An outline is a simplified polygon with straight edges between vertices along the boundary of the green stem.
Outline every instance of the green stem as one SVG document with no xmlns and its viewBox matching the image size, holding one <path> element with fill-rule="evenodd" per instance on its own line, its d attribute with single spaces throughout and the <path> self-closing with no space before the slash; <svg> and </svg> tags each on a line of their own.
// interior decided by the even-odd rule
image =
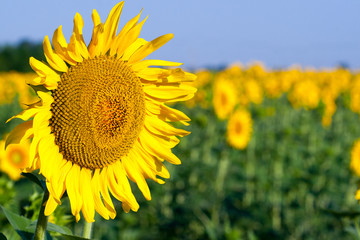
<svg viewBox="0 0 360 240">
<path fill-rule="evenodd" d="M 45 208 L 45 204 L 48 199 L 49 195 L 47 188 L 45 190 L 43 199 L 39 214 L 35 232 L 34 235 L 34 240 L 43 240 L 45 236 L 48 220 L 49 217 L 44 215 Z"/>
<path fill-rule="evenodd" d="M 91 236 L 93 224 L 92 222 L 90 223 L 86 221 L 84 221 L 83 232 L 83 237 L 89 239 L 91 239 Z"/>
</svg>

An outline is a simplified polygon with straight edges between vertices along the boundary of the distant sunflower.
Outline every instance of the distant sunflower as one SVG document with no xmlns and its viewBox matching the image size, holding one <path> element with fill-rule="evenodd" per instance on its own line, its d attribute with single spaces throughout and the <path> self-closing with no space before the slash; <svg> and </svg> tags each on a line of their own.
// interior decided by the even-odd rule
<svg viewBox="0 0 360 240">
<path fill-rule="evenodd" d="M 91 41 L 87 47 L 82 35 L 83 20 L 79 13 L 75 15 L 73 33 L 68 44 L 64 37 L 61 25 L 54 33 L 51 46 L 48 36 L 45 37 L 43 44 L 47 64 L 30 57 L 30 65 L 39 76 L 27 82 L 37 90 L 40 101 L 9 120 L 19 118 L 26 121 L 18 126 L 12 133 L 7 144 L 32 137 L 28 171 L 38 169 L 45 177 L 50 196 L 46 204 L 45 215 L 50 215 L 61 202 L 61 198 L 66 190 L 70 201 L 72 214 L 79 220 L 81 211 L 86 221 L 90 222 L 94 221 L 95 209 L 104 219 L 114 218 L 116 214 L 110 195 L 122 202 L 124 212 L 137 211 L 139 206 L 132 192 L 128 179 L 135 181 L 147 200 L 152 199 L 145 179 L 152 179 L 160 184 L 165 182 L 160 178 L 169 178 L 169 172 L 162 163 L 164 159 L 173 164 L 181 164 L 180 160 L 170 151 L 180 141 L 176 136 L 185 136 L 190 132 L 175 128 L 166 122 L 180 122 L 186 125 L 190 119 L 183 113 L 165 105 L 166 102 L 184 101 L 193 97 L 197 89 L 182 83 L 194 80 L 195 76 L 180 69 L 165 69 L 151 66 L 180 66 L 180 63 L 158 60 L 142 60 L 172 38 L 173 34 L 166 34 L 149 42 L 138 37 L 145 20 L 138 22 L 140 14 L 129 21 L 117 35 L 117 29 L 124 2 L 120 2 L 111 11 L 106 21 L 102 23 L 96 9 L 92 14 L 94 26 Z"/>
<path fill-rule="evenodd" d="M 20 179 L 22 170 L 23 169 L 27 167 L 29 162 L 29 142 L 27 141 L 22 142 L 24 143 L 14 144 L 10 145 L 5 151 L 5 141 L 1 139 L 0 144 L 0 169 L 1 171 L 6 173 L 11 179 L 16 181 L 16 180 Z"/>
<path fill-rule="evenodd" d="M 231 80 L 221 77 L 215 82 L 213 90 L 213 104 L 215 112 L 218 118 L 223 120 L 227 118 L 231 113 L 238 102 L 236 87 L 234 83 Z"/>
<path fill-rule="evenodd" d="M 245 149 L 247 146 L 250 140 L 252 132 L 252 119 L 250 114 L 247 110 L 243 109 L 239 109 L 234 112 L 230 117 L 227 126 L 227 140 L 229 144 L 233 147 L 237 149 Z"/>
<path fill-rule="evenodd" d="M 350 167 L 356 175 L 360 177 L 360 139 L 359 139 L 354 142 L 351 152 L 351 158 Z"/>
</svg>

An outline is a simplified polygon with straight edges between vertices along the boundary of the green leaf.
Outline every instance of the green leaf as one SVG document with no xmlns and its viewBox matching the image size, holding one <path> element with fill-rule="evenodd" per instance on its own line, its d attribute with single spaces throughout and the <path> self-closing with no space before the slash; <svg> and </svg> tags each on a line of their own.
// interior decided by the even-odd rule
<svg viewBox="0 0 360 240">
<path fill-rule="evenodd" d="M 22 172 L 21 175 L 22 175 L 39 186 L 44 190 L 46 187 L 46 186 L 45 182 L 40 180 L 38 177 L 31 173 L 26 173 Z"/>
<path fill-rule="evenodd" d="M 72 233 L 70 229 L 64 226 L 60 226 L 52 223 L 48 223 L 47 226 L 47 231 L 51 231 L 56 232 L 62 234 L 71 235 Z M 37 221 L 33 221 L 26 229 L 26 230 L 31 232 L 35 232 Z"/>
<path fill-rule="evenodd" d="M 2 206 L 0 204 L 0 206 L 4 213 L 10 224 L 16 231 L 20 236 L 23 240 L 31 239 L 33 233 L 28 231 L 27 228 L 31 223 L 32 221 L 28 219 L 10 211 L 6 209 Z"/>
<path fill-rule="evenodd" d="M 6 236 L 2 233 L 0 233 L 0 240 L 7 240 Z"/>
<path fill-rule="evenodd" d="M 85 238 L 73 235 L 62 234 L 63 237 L 67 240 L 88 240 L 88 238 Z"/>
<path fill-rule="evenodd" d="M 0 204 L 0 206 L 9 222 L 14 229 L 16 230 L 20 230 L 25 231 L 28 226 L 30 225 L 32 221 L 24 217 L 10 211 L 6 209 L 2 206 Z"/>
</svg>

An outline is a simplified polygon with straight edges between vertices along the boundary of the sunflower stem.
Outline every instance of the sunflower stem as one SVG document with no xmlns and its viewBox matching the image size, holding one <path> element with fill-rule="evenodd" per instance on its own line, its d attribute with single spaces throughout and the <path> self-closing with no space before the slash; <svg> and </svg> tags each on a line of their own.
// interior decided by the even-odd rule
<svg viewBox="0 0 360 240">
<path fill-rule="evenodd" d="M 84 221 L 83 230 L 83 237 L 89 239 L 91 239 L 91 236 L 93 224 L 91 221 L 90 223 L 86 221 Z"/>
<path fill-rule="evenodd" d="M 49 195 L 47 188 L 45 188 L 44 195 L 40 210 L 37 222 L 36 229 L 34 235 L 34 240 L 43 240 L 45 236 L 48 220 L 49 217 L 44 215 L 45 208 L 45 204 L 48 199 Z"/>
</svg>

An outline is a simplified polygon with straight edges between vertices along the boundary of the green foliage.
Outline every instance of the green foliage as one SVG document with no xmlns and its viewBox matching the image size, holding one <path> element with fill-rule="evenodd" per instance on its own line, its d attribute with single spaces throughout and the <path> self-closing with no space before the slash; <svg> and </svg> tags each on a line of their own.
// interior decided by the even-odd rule
<svg viewBox="0 0 360 240">
<path fill-rule="evenodd" d="M 359 239 L 359 219 L 360 207 L 354 197 L 359 180 L 349 171 L 350 153 L 353 141 L 360 137 L 359 116 L 350 111 L 346 106 L 347 97 L 341 96 L 337 102 L 337 111 L 333 117 L 333 123 L 328 129 L 321 126 L 321 109 L 309 111 L 302 109 L 293 109 L 284 95 L 281 99 L 265 99 L 262 105 L 250 107 L 254 122 L 252 138 L 247 148 L 242 151 L 236 150 L 227 145 L 225 137 L 226 121 L 220 121 L 216 118 L 212 109 L 205 109 L 198 107 L 189 110 L 183 105 L 176 105 L 192 118 L 191 126 L 185 128 L 193 133 L 184 137 L 174 151 L 182 161 L 182 165 L 176 166 L 165 163 L 171 174 L 171 178 L 161 185 L 148 181 L 152 197 L 152 201 L 146 201 L 134 183 L 132 188 L 140 205 L 139 212 L 124 213 L 119 202 L 114 200 L 118 216 L 113 220 L 105 220 L 96 214 L 93 238 L 98 239 L 142 239 L 146 240 L 159 239 L 243 239 L 247 240 L 270 239 Z M 0 195 L 0 201 L 5 207 L 0 215 L 0 231 L 9 239 L 20 239 L 14 229 L 25 238 L 31 236 L 34 229 L 36 216 L 42 194 L 41 182 L 29 175 L 36 184 L 26 179 L 14 183 L 1 174 L 0 179 L 0 191 L 8 193 Z M 71 235 L 81 235 L 83 217 L 78 225 L 74 220 L 69 223 L 70 205 L 67 198 L 63 198 L 62 205 L 57 208 L 54 214 L 56 225 L 48 224 L 49 238 L 58 239 L 82 239 Z M 8 119 L 18 107 L 15 100 L 13 104 L 1 106 L 1 119 Z M 1 125 L 0 133 L 9 132 L 9 125 Z"/>
<path fill-rule="evenodd" d="M 29 64 L 29 59 L 31 56 L 36 58 L 40 60 L 44 60 L 44 55 L 42 49 L 42 44 L 34 43 L 27 41 L 21 41 L 18 45 L 14 46 L 12 45 L 8 45 L 0 47 L 0 72 L 4 71 L 9 71 L 28 72 L 32 70 Z"/>
</svg>

